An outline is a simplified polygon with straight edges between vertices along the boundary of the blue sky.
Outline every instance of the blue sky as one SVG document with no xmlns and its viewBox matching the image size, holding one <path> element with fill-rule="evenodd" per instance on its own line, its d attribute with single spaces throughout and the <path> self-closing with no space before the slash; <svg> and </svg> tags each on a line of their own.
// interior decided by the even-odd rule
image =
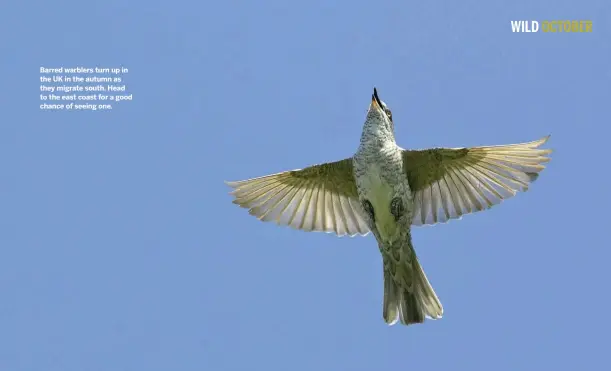
<svg viewBox="0 0 611 371">
<path fill-rule="evenodd" d="M 136 4 L 110 0 L 102 2 L 29 1 L 5 3 L 0 18 L 3 80 L 0 131 L 0 369 L 9 371 L 234 370 L 366 370 L 383 369 L 554 370 L 601 369 L 607 361 L 609 289 L 608 192 L 609 87 L 611 82 L 610 3 L 603 1 L 464 1 L 460 2 L 368 1 L 248 2 L 150 1 Z M 553 160 L 531 190 L 485 212 L 443 225 L 413 231 L 414 243 L 428 277 L 445 307 L 444 319 L 415 326 L 386 326 L 382 318 L 382 265 L 374 238 L 337 238 L 328 234 L 307 233 L 260 222 L 233 204 L 223 180 L 237 180 L 345 158 L 354 154 L 373 87 L 393 110 L 398 143 L 407 148 L 501 144 L 533 140 L 552 133 Z M 39 67 L 128 67 L 125 80 L 135 99 L 108 112 L 44 112 L 39 110 Z M 512 34 L 510 20 L 592 19 L 595 31 L 590 34 Z"/>
</svg>

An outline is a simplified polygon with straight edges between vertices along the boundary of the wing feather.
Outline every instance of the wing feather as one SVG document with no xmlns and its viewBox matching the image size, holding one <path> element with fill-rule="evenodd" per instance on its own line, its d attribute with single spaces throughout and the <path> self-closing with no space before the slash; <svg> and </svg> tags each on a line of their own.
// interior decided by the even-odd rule
<svg viewBox="0 0 611 371">
<path fill-rule="evenodd" d="M 369 231 L 363 218 L 353 173 L 352 158 L 339 161 L 315 165 L 302 169 L 293 170 L 246 180 L 230 182 L 226 182 L 233 190 L 234 203 L 241 207 L 249 209 L 249 213 L 263 221 L 274 221 L 278 224 L 306 231 L 318 231 L 334 233 L 340 236 L 347 235 L 366 235 Z"/>
<path fill-rule="evenodd" d="M 553 150 L 538 148 L 549 140 L 549 136 L 530 142 L 506 145 L 463 148 L 439 148 L 412 151 L 403 150 L 403 166 L 414 195 L 414 208 L 413 225 L 429 225 L 446 222 L 451 219 L 457 219 L 463 215 L 487 209 L 516 194 L 528 190 L 529 185 L 536 180 L 550 158 L 546 156 Z"/>
</svg>

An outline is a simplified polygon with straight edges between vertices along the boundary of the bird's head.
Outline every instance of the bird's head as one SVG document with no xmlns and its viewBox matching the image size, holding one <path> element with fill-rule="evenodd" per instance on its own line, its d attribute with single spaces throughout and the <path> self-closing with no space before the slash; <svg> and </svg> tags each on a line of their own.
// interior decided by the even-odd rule
<svg viewBox="0 0 611 371">
<path fill-rule="evenodd" d="M 385 103 L 381 101 L 378 95 L 376 87 L 374 90 L 371 101 L 367 115 L 366 122 L 366 126 L 374 127 L 380 129 L 388 131 L 394 135 L 394 125 L 391 111 Z"/>
</svg>

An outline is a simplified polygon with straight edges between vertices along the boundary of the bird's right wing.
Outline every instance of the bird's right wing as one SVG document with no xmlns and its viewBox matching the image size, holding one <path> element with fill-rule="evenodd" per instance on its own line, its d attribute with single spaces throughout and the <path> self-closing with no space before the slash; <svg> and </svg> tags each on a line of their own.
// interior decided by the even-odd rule
<svg viewBox="0 0 611 371">
<path fill-rule="evenodd" d="M 306 231 L 312 231 L 333 232 L 340 236 L 347 235 L 366 235 L 369 231 L 362 215 L 362 208 L 360 204 L 353 172 L 352 157 L 340 161 L 315 165 L 301 169 L 294 170 L 241 181 L 225 182 L 234 189 L 231 193 L 235 198 L 234 203 L 244 208 L 250 208 L 249 213 L 264 221 L 275 221 L 279 224 Z"/>
<path fill-rule="evenodd" d="M 507 145 L 464 148 L 436 148 L 425 150 L 403 150 L 403 166 L 411 188 L 414 193 L 414 210 L 413 225 L 429 225 L 445 222 L 463 215 L 489 208 L 514 195 L 519 191 L 526 191 L 530 183 L 537 179 L 540 171 L 544 169 L 544 164 L 550 160 L 547 156 L 552 150 L 538 148 L 548 140 L 549 136 L 532 142 Z"/>
</svg>

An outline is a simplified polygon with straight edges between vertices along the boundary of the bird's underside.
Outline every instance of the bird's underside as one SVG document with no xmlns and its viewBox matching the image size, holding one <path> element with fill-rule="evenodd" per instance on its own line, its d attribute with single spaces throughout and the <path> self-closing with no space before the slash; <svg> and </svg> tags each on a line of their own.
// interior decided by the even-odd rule
<svg viewBox="0 0 611 371">
<path fill-rule="evenodd" d="M 396 225 L 378 224 L 386 232 L 401 226 L 402 237 L 389 243 L 387 237 L 381 235 L 373 221 L 371 204 L 366 210 L 363 205 L 363 181 L 376 178 L 369 173 L 365 180 L 361 161 L 365 151 L 361 148 L 367 135 L 378 135 L 378 126 L 392 131 L 391 140 L 394 145 L 394 126 L 390 110 L 378 99 L 375 89 L 357 156 L 342 160 L 240 181 L 226 182 L 233 190 L 234 203 L 249 210 L 250 214 L 263 221 L 271 221 L 300 230 L 333 233 L 339 236 L 365 235 L 372 232 L 378 241 L 384 264 L 384 298 L 383 315 L 386 323 L 393 324 L 400 320 L 402 324 L 421 323 L 427 317 L 435 319 L 442 316 L 443 308 L 419 263 L 412 245 L 410 227 L 437 224 L 460 218 L 464 215 L 487 209 L 528 189 L 548 162 L 551 149 L 540 149 L 550 136 L 531 142 L 506 145 L 459 148 L 436 148 L 421 150 L 407 150 L 390 146 L 397 166 L 389 173 L 402 180 L 391 185 L 407 183 L 410 196 L 401 198 L 409 209 L 408 217 Z M 390 183 L 384 183 L 380 189 L 394 189 L 381 195 L 383 201 L 375 200 L 375 208 L 388 212 L 397 188 L 387 187 Z M 379 143 L 381 136 L 370 143 Z M 384 166 L 385 162 L 378 159 L 378 164 Z"/>
</svg>

